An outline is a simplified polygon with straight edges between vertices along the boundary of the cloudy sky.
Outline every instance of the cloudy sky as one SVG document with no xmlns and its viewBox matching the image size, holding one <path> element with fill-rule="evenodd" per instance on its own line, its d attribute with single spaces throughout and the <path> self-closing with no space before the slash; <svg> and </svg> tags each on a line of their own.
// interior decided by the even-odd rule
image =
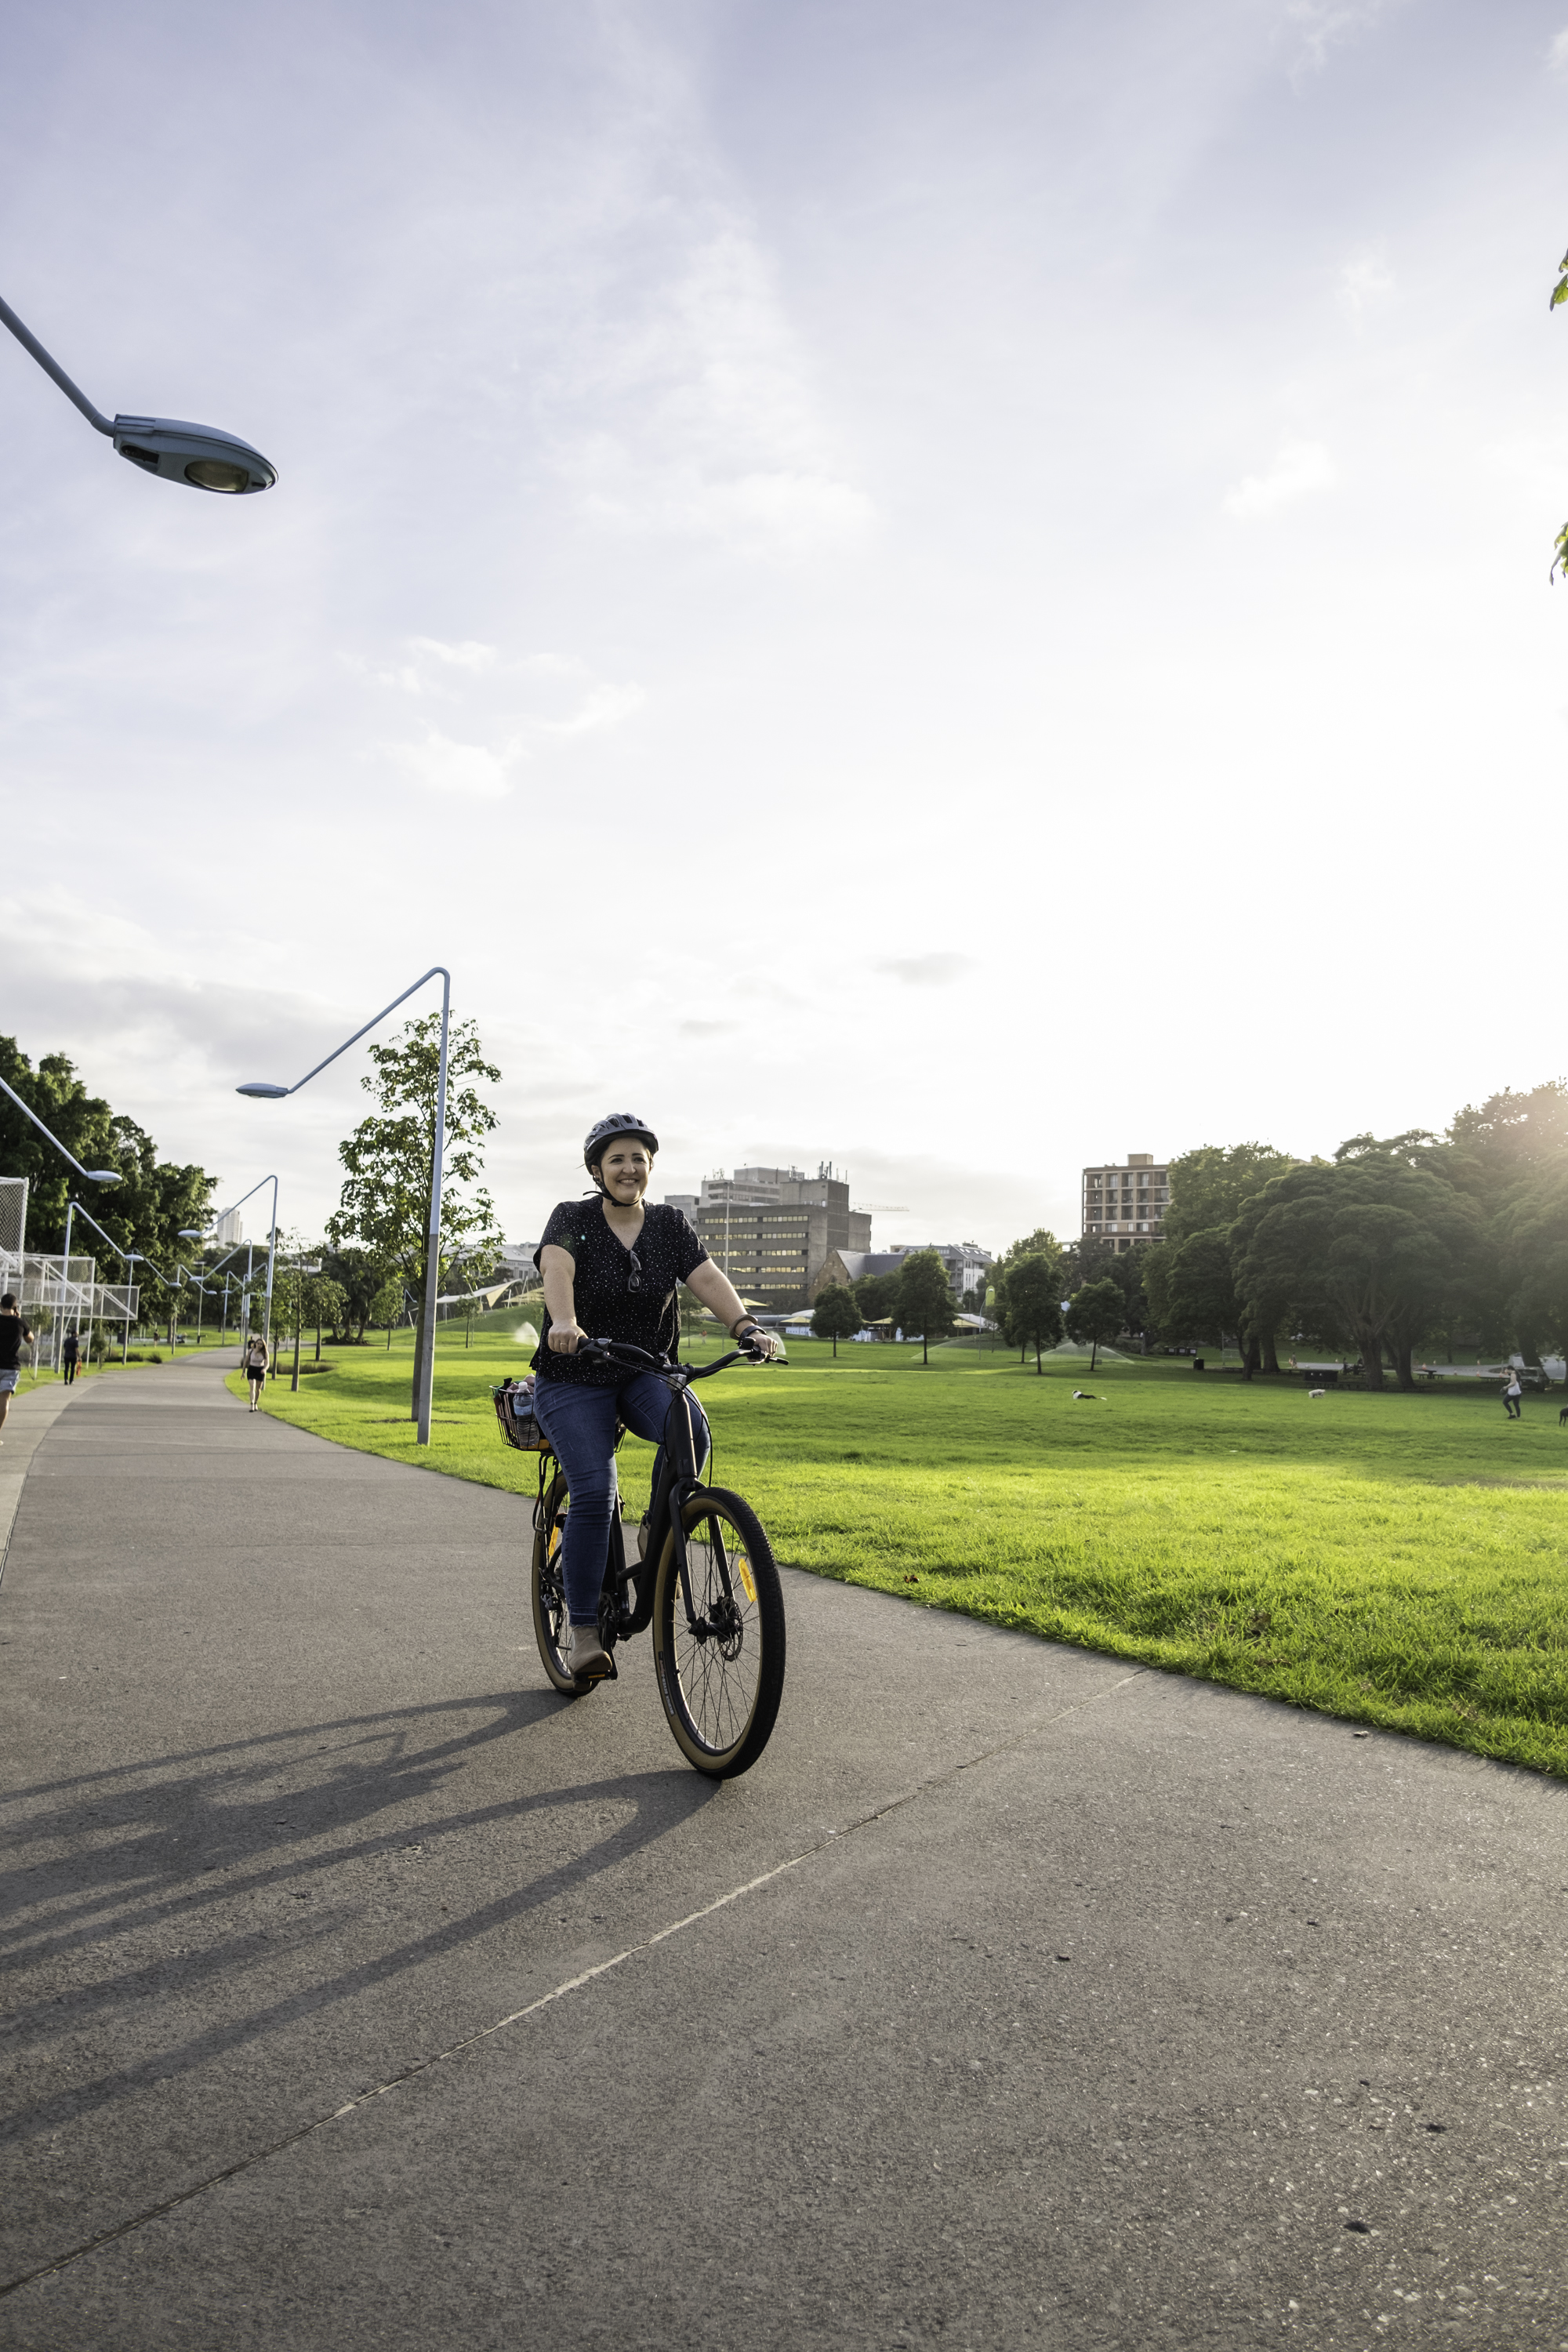
<svg viewBox="0 0 1568 2352">
<path fill-rule="evenodd" d="M 89 1083 L 236 1193 L 279 1168 L 286 1223 L 316 1226 L 336 1200 L 335 1143 L 363 1110 L 362 1047 L 287 1105 L 239 1101 L 238 1078 L 291 1079 L 437 960 L 504 1072 L 490 1177 L 514 1239 L 578 1185 L 576 1139 L 605 1108 L 636 1109 L 664 1139 L 658 1190 L 749 1160 L 847 1165 L 881 1243 L 1073 1231 L 1083 1161 L 1256 1137 L 1302 1150 L 1447 1118 L 1460 1102 L 1568 1068 L 1560 987 L 1568 587 L 1547 586 L 1552 536 L 1568 513 L 1568 320 L 1545 307 L 1568 227 L 1568 0 L 271 0 L 261 5 L 15 4 L 9 14 L 0 289 L 100 406 L 204 419 L 253 438 L 279 469 L 273 493 L 232 503 L 149 479 L 114 457 L 10 338 L 0 337 L 0 1030 L 74 1055 Z"/>
</svg>

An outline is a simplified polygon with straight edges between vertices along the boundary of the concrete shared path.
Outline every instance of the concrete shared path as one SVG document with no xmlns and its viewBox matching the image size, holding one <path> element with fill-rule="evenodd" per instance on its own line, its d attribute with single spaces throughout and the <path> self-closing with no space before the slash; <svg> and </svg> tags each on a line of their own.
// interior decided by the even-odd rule
<svg viewBox="0 0 1568 2352">
<path fill-rule="evenodd" d="M 615 1685 L 569 1704 L 544 1686 L 527 1616 L 525 1506 L 515 1497 L 332 1448 L 237 1404 L 206 1356 L 22 1399 L 0 1465 L 30 1456 L 0 1588 L 6 1735 L 7 2055 L 0 2343 L 37 2352 L 479 2352 L 479 2347 L 763 2352 L 805 2347 L 1096 2347 L 1568 2345 L 1568 2137 L 1562 2103 L 1568 1788 L 792 1573 L 785 1706 L 769 1754 L 748 1779 L 715 1788 L 685 1768 L 659 1715 L 645 1638 Z"/>
</svg>

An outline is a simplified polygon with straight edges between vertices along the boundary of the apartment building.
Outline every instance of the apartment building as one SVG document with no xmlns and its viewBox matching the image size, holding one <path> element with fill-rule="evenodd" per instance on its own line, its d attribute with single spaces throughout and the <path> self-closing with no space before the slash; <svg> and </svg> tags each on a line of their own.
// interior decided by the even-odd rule
<svg viewBox="0 0 1568 2352">
<path fill-rule="evenodd" d="M 1158 1240 L 1169 1199 L 1167 1166 L 1156 1164 L 1151 1153 L 1130 1153 L 1126 1163 L 1109 1163 L 1083 1169 L 1082 1237 L 1107 1240 L 1118 1254 L 1123 1254 L 1137 1242 Z"/>
<path fill-rule="evenodd" d="M 984 1306 L 993 1254 L 970 1241 L 961 1244 L 931 1243 L 897 1244 L 899 1258 L 922 1251 L 932 1251 L 942 1260 L 953 1294 L 966 1309 Z"/>
<path fill-rule="evenodd" d="M 984 1307 L 993 1254 L 967 1242 L 958 1244 L 928 1243 L 896 1245 L 892 1251 L 881 1254 L 834 1251 L 825 1263 L 814 1288 L 814 1296 L 828 1284 L 838 1283 L 849 1287 L 865 1276 L 883 1276 L 900 1273 L 906 1257 L 919 1251 L 933 1251 L 943 1263 L 953 1293 L 965 1311 Z"/>
<path fill-rule="evenodd" d="M 710 1255 L 721 1266 L 743 1298 L 781 1311 L 809 1302 L 831 1252 L 869 1250 L 870 1213 L 850 1209 L 848 1178 L 824 1162 L 814 1178 L 797 1168 L 745 1168 L 704 1178 L 699 1195 L 665 1195 L 667 1202 L 689 1215 Z"/>
</svg>

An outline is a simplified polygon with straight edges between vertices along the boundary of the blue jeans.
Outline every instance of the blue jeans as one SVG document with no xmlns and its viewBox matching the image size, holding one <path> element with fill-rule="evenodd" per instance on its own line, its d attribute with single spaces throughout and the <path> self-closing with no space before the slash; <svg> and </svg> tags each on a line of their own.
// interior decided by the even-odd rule
<svg viewBox="0 0 1568 2352">
<path fill-rule="evenodd" d="M 614 1388 L 537 1379 L 534 1411 L 561 1465 L 572 1498 L 562 1543 L 562 1571 L 569 1616 L 574 1625 L 596 1626 L 606 1561 L 609 1528 L 617 1496 L 614 1446 L 616 1422 L 656 1444 L 651 1492 L 656 1494 L 663 1465 L 662 1439 L 672 1396 L 659 1375 L 633 1374 Z M 695 1397 L 689 1397 L 697 1468 L 700 1473 L 709 1449 L 709 1424 Z"/>
</svg>

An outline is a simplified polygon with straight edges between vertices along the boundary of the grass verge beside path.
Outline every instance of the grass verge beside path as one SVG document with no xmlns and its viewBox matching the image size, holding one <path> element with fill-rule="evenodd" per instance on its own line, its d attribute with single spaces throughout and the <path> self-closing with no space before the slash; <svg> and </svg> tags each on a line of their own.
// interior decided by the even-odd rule
<svg viewBox="0 0 1568 2352">
<path fill-rule="evenodd" d="M 713 1475 L 754 1502 L 784 1560 L 851 1583 L 1568 1776 L 1568 1432 L 1557 1428 L 1557 1399 L 1526 1400 L 1523 1421 L 1510 1423 L 1493 1394 L 1334 1393 L 1312 1402 L 1300 1384 L 1225 1381 L 1158 1361 L 1100 1367 L 1049 1358 L 1044 1379 L 1004 1355 L 944 1349 L 922 1370 L 918 1351 L 795 1344 L 787 1370 L 736 1368 L 703 1388 L 718 1448 Z M 410 1346 L 340 1351 L 291 1396 L 286 1377 L 268 1385 L 268 1410 L 335 1442 L 514 1491 L 532 1493 L 534 1461 L 504 1446 L 495 1423 L 489 1386 L 526 1364 L 526 1352 L 489 1331 L 468 1350 L 447 1330 L 438 1341 L 432 1445 L 421 1452 L 407 1419 Z M 628 1438 L 622 1453 L 622 1486 L 640 1506 L 652 1449 Z"/>
</svg>

